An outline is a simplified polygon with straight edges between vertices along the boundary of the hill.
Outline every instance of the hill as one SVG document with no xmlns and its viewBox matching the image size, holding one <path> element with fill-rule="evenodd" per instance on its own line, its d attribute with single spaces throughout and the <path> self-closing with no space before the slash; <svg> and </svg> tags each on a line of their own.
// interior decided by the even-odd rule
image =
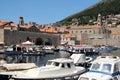
<svg viewBox="0 0 120 80">
<path fill-rule="evenodd" d="M 99 3 L 97 3 L 94 5 L 82 11 L 72 15 L 58 22 L 55 23 L 60 26 L 63 25 L 79 24 L 84 24 L 82 25 L 87 24 L 92 24 L 91 21 L 93 21 L 97 20 L 97 16 L 99 13 L 104 16 L 112 14 L 119 14 L 120 12 L 120 5 L 119 7 L 120 3 L 120 0 L 104 0 L 100 1 Z"/>
</svg>

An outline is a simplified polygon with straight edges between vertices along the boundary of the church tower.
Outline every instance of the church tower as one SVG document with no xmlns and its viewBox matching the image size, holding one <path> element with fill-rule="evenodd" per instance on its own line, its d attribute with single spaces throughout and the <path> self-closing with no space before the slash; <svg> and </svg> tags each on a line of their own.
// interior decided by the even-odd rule
<svg viewBox="0 0 120 80">
<path fill-rule="evenodd" d="M 24 22 L 23 17 L 19 17 L 19 25 L 24 25 Z"/>
<path fill-rule="evenodd" d="M 102 18 L 101 14 L 98 14 L 97 25 L 100 26 L 102 25 Z"/>
</svg>

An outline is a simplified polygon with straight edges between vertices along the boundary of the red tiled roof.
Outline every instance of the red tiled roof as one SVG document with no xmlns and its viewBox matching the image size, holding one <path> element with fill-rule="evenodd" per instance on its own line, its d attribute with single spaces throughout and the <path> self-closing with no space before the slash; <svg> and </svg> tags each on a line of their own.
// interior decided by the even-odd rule
<svg viewBox="0 0 120 80">
<path fill-rule="evenodd" d="M 13 21 L 8 22 L 6 21 L 0 20 L 0 27 L 6 26 L 9 27 L 9 26 L 12 27 L 16 27 L 18 25 L 12 22 Z"/>
<path fill-rule="evenodd" d="M 73 36 L 70 34 L 61 34 L 61 38 L 69 38 Z"/>
<path fill-rule="evenodd" d="M 20 28 L 25 28 L 27 29 L 33 26 L 30 25 L 19 25 Z"/>
<path fill-rule="evenodd" d="M 95 25 L 83 25 L 85 26 L 81 25 L 79 26 L 74 26 L 70 29 L 76 30 L 77 29 L 90 29 L 97 28 L 101 28 L 101 26 Z"/>
<path fill-rule="evenodd" d="M 41 28 L 40 31 L 43 32 L 56 33 L 59 31 L 55 30 L 55 28 L 51 27 L 49 27 L 45 28 L 47 27 L 43 28 Z"/>
</svg>

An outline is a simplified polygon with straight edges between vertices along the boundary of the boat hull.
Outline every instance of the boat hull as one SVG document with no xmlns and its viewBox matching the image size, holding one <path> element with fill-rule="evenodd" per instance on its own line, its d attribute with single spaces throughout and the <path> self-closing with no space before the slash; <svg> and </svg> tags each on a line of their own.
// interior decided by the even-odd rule
<svg viewBox="0 0 120 80">
<path fill-rule="evenodd" d="M 53 79 L 60 78 L 71 77 L 82 74 L 84 71 L 85 73 L 85 69 L 77 67 L 76 70 L 69 69 L 71 70 L 65 69 L 67 70 L 63 69 L 64 70 L 58 69 L 54 70 L 44 71 L 42 73 L 42 71 L 38 73 L 36 71 L 36 74 L 34 73 L 29 72 L 29 74 L 19 73 L 17 75 L 13 75 L 12 78 L 16 80 L 16 79 L 19 80 L 19 79 L 26 80 L 31 80 L 35 79 L 33 80 L 46 79 L 51 79 L 55 78 Z"/>
</svg>

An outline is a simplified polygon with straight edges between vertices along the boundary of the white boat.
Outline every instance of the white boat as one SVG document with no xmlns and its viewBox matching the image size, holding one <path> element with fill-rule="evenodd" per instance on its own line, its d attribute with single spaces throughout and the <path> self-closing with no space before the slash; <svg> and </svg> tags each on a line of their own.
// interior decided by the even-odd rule
<svg viewBox="0 0 120 80">
<path fill-rule="evenodd" d="M 34 63 L 13 63 L 11 64 L 5 63 L 1 65 L 0 68 L 0 80 L 9 80 L 9 78 L 12 78 L 10 76 L 14 75 L 20 71 L 25 70 L 26 70 L 37 67 Z"/>
<path fill-rule="evenodd" d="M 102 56 L 98 57 L 95 61 L 94 60 L 91 66 L 89 71 L 81 75 L 80 76 L 78 80 L 120 80 L 120 58 L 116 56 L 115 57 L 113 56 Z"/>
<path fill-rule="evenodd" d="M 93 59 L 92 57 L 88 57 L 84 55 L 86 54 L 73 54 L 69 57 L 72 59 L 73 59 L 75 65 L 81 65 L 82 66 L 83 64 L 84 68 L 86 64 L 86 67 L 91 64 L 91 63 Z"/>
<path fill-rule="evenodd" d="M 73 60 L 64 58 L 57 58 L 59 59 L 48 60 L 48 63 L 45 65 L 47 66 L 39 67 L 27 70 L 17 72 L 13 75 L 12 76 L 13 79 L 25 79 L 23 80 L 28 79 L 26 80 L 31 79 L 35 79 L 33 80 L 38 79 L 36 80 L 41 79 L 52 79 L 50 78 L 54 79 L 53 78 L 55 79 L 60 78 L 71 77 L 82 74 L 82 73 L 86 71 L 86 69 L 82 67 L 76 67 L 73 62 Z"/>
</svg>

